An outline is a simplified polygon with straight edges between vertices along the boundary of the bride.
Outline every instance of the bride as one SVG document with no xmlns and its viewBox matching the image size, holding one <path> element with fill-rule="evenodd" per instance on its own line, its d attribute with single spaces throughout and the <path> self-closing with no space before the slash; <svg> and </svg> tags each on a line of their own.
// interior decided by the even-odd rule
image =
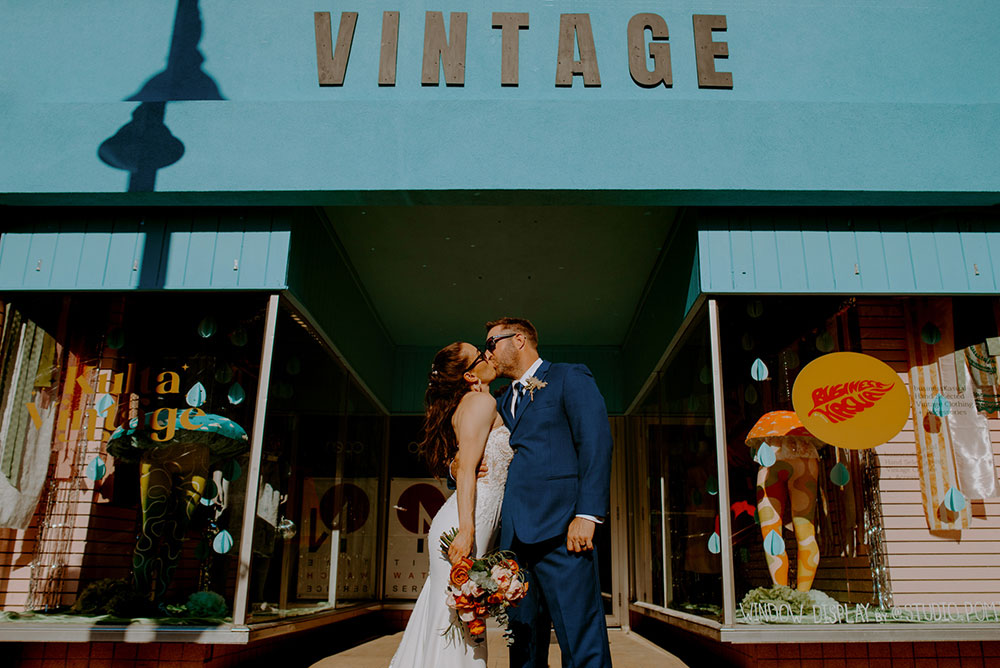
<svg viewBox="0 0 1000 668">
<path fill-rule="evenodd" d="M 508 466 L 513 456 L 509 443 L 509 434 L 496 409 L 496 401 L 489 392 L 489 384 L 498 376 L 495 368 L 472 344 L 457 342 L 438 352 L 432 365 L 425 397 L 426 415 L 423 440 L 420 445 L 430 469 L 436 474 L 447 470 L 450 460 L 457 490 L 443 505 L 433 519 L 428 536 L 430 559 L 429 574 L 414 608 L 399 646 L 389 668 L 423 667 L 464 668 L 486 668 L 487 642 L 475 643 L 463 625 L 461 638 L 443 635 L 457 620 L 455 612 L 446 605 L 446 591 L 452 564 L 467 556 L 478 558 L 487 552 L 496 539 Z M 458 531 L 445 559 L 439 548 L 441 535 L 457 527 Z M 481 462 L 486 465 L 486 474 L 477 480 Z"/>
</svg>

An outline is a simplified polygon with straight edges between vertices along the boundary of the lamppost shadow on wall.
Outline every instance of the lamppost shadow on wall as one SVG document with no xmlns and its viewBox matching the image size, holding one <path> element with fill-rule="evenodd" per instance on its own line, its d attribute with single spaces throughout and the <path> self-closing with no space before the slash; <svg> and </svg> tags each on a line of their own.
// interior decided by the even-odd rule
<svg viewBox="0 0 1000 668">
<path fill-rule="evenodd" d="M 130 172 L 127 192 L 150 192 L 154 190 L 157 171 L 179 161 L 184 153 L 184 144 L 170 132 L 164 121 L 167 102 L 189 100 L 225 100 L 215 81 L 201 69 L 204 58 L 197 47 L 202 35 L 202 23 L 197 0 L 178 0 L 170 48 L 165 69 L 148 80 L 137 93 L 126 100 L 141 102 L 132 115 L 132 119 L 99 146 L 98 155 L 107 165 Z"/>
</svg>

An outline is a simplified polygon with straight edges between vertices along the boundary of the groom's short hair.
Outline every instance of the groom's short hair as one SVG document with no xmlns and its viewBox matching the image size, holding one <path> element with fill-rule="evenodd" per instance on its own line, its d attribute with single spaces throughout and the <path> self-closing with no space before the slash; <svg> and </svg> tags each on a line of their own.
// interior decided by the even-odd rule
<svg viewBox="0 0 1000 668">
<path fill-rule="evenodd" d="M 487 333 L 495 327 L 500 326 L 512 330 L 523 335 L 531 344 L 536 350 L 538 346 L 538 340 L 537 331 L 530 321 L 526 319 L 505 317 L 485 323 Z"/>
</svg>

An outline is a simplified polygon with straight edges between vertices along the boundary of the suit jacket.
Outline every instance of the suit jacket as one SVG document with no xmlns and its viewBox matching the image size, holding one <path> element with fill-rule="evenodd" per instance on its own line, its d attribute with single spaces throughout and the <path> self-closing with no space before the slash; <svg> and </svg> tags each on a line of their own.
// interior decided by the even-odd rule
<svg viewBox="0 0 1000 668">
<path fill-rule="evenodd" d="M 612 442 L 605 402 L 589 370 L 583 365 L 542 362 L 534 377 L 547 383 L 546 387 L 535 390 L 533 399 L 527 391 L 516 408 L 516 417 L 511 416 L 509 408 L 513 390 L 511 386 L 498 398 L 498 410 L 511 433 L 510 442 L 515 454 L 509 468 L 501 516 L 500 547 L 510 548 L 515 535 L 523 543 L 536 543 L 564 535 L 571 520 L 579 513 L 607 517 L 610 504 L 610 473 Z"/>
</svg>

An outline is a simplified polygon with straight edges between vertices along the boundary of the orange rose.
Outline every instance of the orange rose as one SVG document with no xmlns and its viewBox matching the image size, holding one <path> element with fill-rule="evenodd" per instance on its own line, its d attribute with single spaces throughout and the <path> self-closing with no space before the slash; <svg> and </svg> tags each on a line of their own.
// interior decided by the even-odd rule
<svg viewBox="0 0 1000 668">
<path fill-rule="evenodd" d="M 459 587 L 469 580 L 469 571 L 473 564 L 473 561 L 467 557 L 464 557 L 452 567 L 450 575 L 450 580 L 452 584 Z"/>
<path fill-rule="evenodd" d="M 517 574 L 520 570 L 519 566 L 516 561 L 511 560 L 507 560 L 506 566 L 509 571 L 513 574 Z"/>
<path fill-rule="evenodd" d="M 472 609 L 477 604 L 471 599 L 465 595 L 460 595 L 455 597 L 455 607 L 459 609 Z"/>
<path fill-rule="evenodd" d="M 482 604 L 477 604 L 475 608 L 475 614 L 478 616 L 485 616 L 488 611 L 486 606 Z"/>
<path fill-rule="evenodd" d="M 499 592 L 495 592 L 488 597 L 487 603 L 491 605 L 495 605 L 501 603 L 503 600 L 503 596 Z"/>
<path fill-rule="evenodd" d="M 482 635 L 485 631 L 486 627 L 485 621 L 478 617 L 469 622 L 468 626 L 470 634 L 474 636 Z"/>
</svg>

